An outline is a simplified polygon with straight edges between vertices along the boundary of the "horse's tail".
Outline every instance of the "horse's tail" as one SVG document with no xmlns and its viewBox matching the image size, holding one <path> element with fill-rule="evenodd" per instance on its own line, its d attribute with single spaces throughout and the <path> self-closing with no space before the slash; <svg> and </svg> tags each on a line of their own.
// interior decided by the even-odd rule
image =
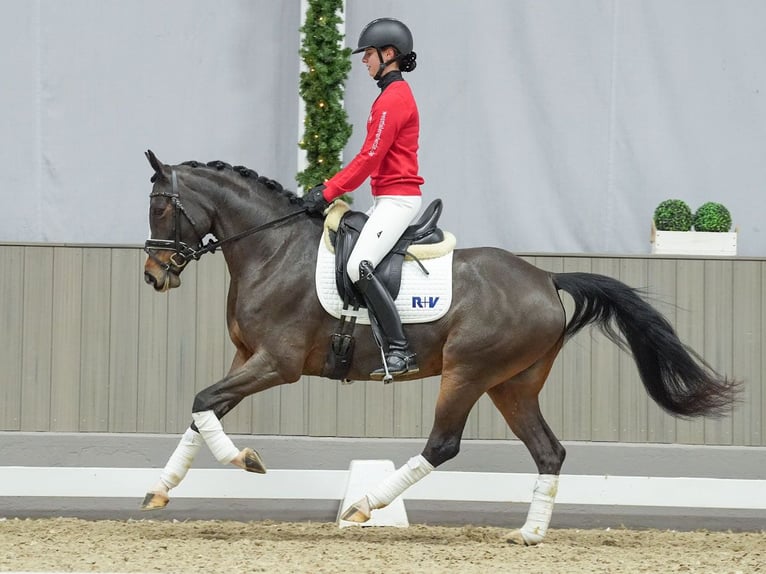
<svg viewBox="0 0 766 574">
<path fill-rule="evenodd" d="M 555 286 L 571 295 L 576 308 L 565 330 L 565 338 L 569 339 L 587 325 L 594 324 L 611 340 L 623 349 L 631 351 L 646 390 L 656 403 L 671 414 L 688 417 L 704 415 L 722 416 L 736 399 L 741 384 L 718 374 L 694 351 L 682 343 L 666 318 L 639 296 L 638 291 L 613 278 L 590 273 L 565 273 L 551 275 Z"/>
</svg>

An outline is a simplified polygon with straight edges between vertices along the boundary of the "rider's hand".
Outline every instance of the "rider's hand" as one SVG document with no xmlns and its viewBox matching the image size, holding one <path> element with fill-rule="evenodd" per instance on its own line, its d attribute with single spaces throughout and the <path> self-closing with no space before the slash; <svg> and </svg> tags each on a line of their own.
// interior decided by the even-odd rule
<svg viewBox="0 0 766 574">
<path fill-rule="evenodd" d="M 303 196 L 303 204 L 307 212 L 311 215 L 323 216 L 325 211 L 329 205 L 329 203 L 324 197 L 323 192 L 325 188 L 325 184 L 319 184 L 311 189 L 310 191 Z"/>
</svg>

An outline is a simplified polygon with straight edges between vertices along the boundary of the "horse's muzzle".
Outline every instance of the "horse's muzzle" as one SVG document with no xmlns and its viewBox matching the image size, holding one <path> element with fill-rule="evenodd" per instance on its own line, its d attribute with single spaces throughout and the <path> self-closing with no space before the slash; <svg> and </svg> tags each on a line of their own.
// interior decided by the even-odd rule
<svg viewBox="0 0 766 574">
<path fill-rule="evenodd" d="M 179 275 L 171 270 L 163 268 L 150 258 L 145 264 L 144 273 L 144 278 L 145 282 L 153 287 L 157 292 L 164 292 L 170 289 L 175 288 L 180 286 L 181 282 Z"/>
<path fill-rule="evenodd" d="M 146 283 L 156 288 L 157 288 L 158 284 L 158 280 L 157 279 L 154 275 L 147 271 L 145 271 L 144 274 L 144 279 Z"/>
</svg>

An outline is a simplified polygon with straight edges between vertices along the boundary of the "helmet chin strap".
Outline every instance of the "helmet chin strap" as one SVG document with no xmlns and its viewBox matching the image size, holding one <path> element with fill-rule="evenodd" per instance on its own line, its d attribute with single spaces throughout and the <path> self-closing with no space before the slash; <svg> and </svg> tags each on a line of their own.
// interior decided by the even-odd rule
<svg viewBox="0 0 766 574">
<path fill-rule="evenodd" d="M 384 62 L 383 59 L 382 53 L 380 49 L 376 47 L 378 58 L 380 63 L 379 68 L 373 79 L 377 81 L 380 80 L 386 67 L 397 60 L 397 56 L 388 61 Z"/>
</svg>

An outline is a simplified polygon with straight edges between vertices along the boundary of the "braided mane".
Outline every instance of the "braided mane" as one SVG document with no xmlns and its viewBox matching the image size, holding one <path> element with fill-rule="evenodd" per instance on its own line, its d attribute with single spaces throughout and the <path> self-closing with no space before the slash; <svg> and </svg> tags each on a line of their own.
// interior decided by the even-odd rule
<svg viewBox="0 0 766 574">
<path fill-rule="evenodd" d="M 292 191 L 284 189 L 281 183 L 277 181 L 258 174 L 255 170 L 240 165 L 234 166 L 221 160 L 212 161 L 205 163 L 193 160 L 180 163 L 191 168 L 208 169 L 218 171 L 233 171 L 241 177 L 249 179 L 262 185 L 268 189 L 288 199 L 290 203 L 297 204 L 302 204 L 303 200 Z"/>
</svg>

